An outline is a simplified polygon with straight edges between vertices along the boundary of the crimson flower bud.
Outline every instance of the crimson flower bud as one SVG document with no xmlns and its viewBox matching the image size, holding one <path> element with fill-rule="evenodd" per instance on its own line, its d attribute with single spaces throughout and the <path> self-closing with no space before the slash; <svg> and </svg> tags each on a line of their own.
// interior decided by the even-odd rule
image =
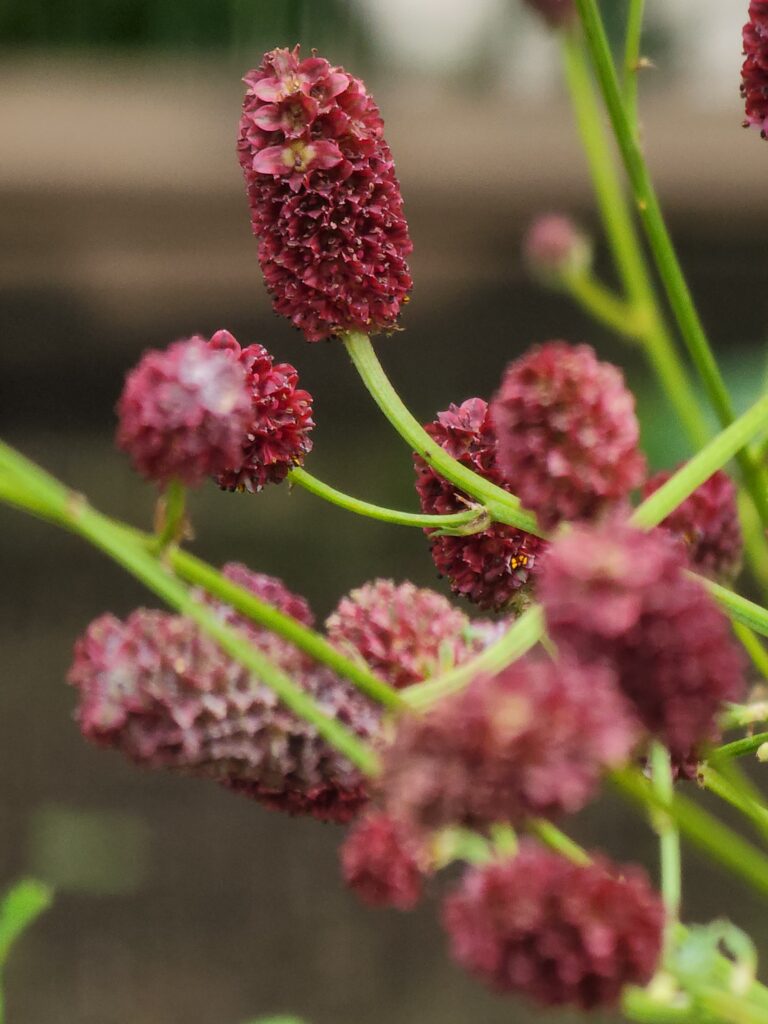
<svg viewBox="0 0 768 1024">
<path fill-rule="evenodd" d="M 343 877 L 347 885 L 356 892 L 363 902 L 373 907 L 391 907 L 401 910 L 411 910 L 421 900 L 423 876 L 429 868 L 427 853 L 422 843 L 405 828 L 382 812 L 376 812 L 361 819 L 349 833 L 340 851 Z"/>
<path fill-rule="evenodd" d="M 360 80 L 316 55 L 301 61 L 298 46 L 294 50 L 276 49 L 266 54 L 260 66 L 244 76 L 247 88 L 240 124 L 238 154 L 245 177 L 253 230 L 259 241 L 259 261 L 276 310 L 303 331 L 308 341 L 317 341 L 350 329 L 370 333 L 395 330 L 399 312 L 413 285 L 406 260 L 412 248 L 392 156 L 383 134 L 383 123 L 378 108 Z"/>
<path fill-rule="evenodd" d="M 644 985 L 652 978 L 662 951 L 664 908 L 641 867 L 612 864 L 602 857 L 587 865 L 577 865 L 524 839 L 516 858 L 468 869 L 459 887 L 444 902 L 443 923 L 449 937 L 452 955 L 457 962 L 498 992 L 520 994 L 545 1006 L 571 1006 L 584 1010 L 616 1006 L 625 985 Z"/>
</svg>

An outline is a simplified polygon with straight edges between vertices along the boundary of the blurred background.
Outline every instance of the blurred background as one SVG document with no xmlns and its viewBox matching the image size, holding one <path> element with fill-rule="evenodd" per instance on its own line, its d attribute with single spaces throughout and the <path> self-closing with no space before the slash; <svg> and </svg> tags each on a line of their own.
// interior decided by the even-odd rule
<svg viewBox="0 0 768 1024">
<path fill-rule="evenodd" d="M 400 334 L 380 343 L 380 354 L 406 400 L 424 421 L 452 401 L 492 393 L 504 364 L 535 341 L 556 337 L 588 341 L 624 367 L 637 396 L 652 465 L 672 465 L 687 448 L 637 353 L 596 328 L 563 299 L 528 280 L 518 254 L 522 233 L 537 211 L 566 210 L 597 232 L 590 190 L 560 79 L 556 44 L 517 0 L 75 0 L 5 0 L 0 8 L 0 429 L 3 435 L 111 512 L 147 524 L 154 498 L 113 450 L 113 408 L 125 373 L 145 348 L 226 326 L 245 344 L 258 340 L 296 365 L 316 400 L 315 448 L 307 467 L 331 483 L 383 504 L 414 508 L 409 453 L 380 418 L 337 344 L 308 345 L 272 314 L 260 277 L 234 145 L 244 73 L 266 49 L 300 41 L 366 78 L 385 115 L 413 234 L 415 291 Z M 492 998 L 447 963 L 433 905 L 411 915 L 364 911 L 340 884 L 336 860 L 340 830 L 278 816 L 206 784 L 137 772 L 116 756 L 86 746 L 71 720 L 73 696 L 64 684 L 74 638 L 96 614 L 154 602 L 118 570 L 71 538 L 0 507 L 0 885 L 31 871 L 58 886 L 56 906 L 30 933 L 9 965 L 8 1024 L 239 1024 L 260 1014 L 291 1011 L 316 1024 L 455 1024 L 531 1019 L 519 1005 Z M 645 51 L 657 66 L 643 75 L 643 124 L 648 153 L 695 292 L 741 409 L 754 397 L 764 377 L 768 320 L 768 145 L 740 128 L 739 70 L 745 0 L 650 1 Z M 195 551 L 215 562 L 235 558 L 280 577 L 311 600 L 321 621 L 350 587 L 381 574 L 441 588 L 420 533 L 355 519 L 283 486 L 256 497 L 221 494 L 211 487 L 194 497 Z M 768 925 L 739 887 L 692 859 L 687 872 L 688 917 L 703 920 L 726 910 L 762 941 Z M 581 840 L 653 866 L 654 844 L 648 831 L 609 796 L 573 826 Z M 607 14 L 618 23 L 624 0 L 609 0 Z"/>
</svg>

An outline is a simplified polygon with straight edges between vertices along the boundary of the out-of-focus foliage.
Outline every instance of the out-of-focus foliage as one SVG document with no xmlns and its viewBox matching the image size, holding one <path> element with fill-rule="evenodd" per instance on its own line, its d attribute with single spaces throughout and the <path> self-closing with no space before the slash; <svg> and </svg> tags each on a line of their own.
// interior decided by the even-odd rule
<svg viewBox="0 0 768 1024">
<path fill-rule="evenodd" d="M 8 891 L 0 903 L 0 1024 L 4 1021 L 4 1000 L 2 986 L 2 970 L 15 943 L 28 927 L 51 905 L 53 894 L 50 888 L 41 882 L 31 879 L 27 879 L 19 882 Z"/>
</svg>

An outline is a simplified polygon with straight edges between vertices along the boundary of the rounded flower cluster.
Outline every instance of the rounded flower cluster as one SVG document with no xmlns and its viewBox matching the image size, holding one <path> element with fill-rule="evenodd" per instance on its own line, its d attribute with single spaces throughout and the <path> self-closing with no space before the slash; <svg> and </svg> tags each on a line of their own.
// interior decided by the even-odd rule
<svg viewBox="0 0 768 1024">
<path fill-rule="evenodd" d="M 743 547 L 743 540 L 738 511 L 735 486 L 727 474 L 720 469 L 695 491 L 660 524 L 685 543 L 691 566 L 709 577 L 726 582 L 732 582 L 740 570 Z M 664 484 L 672 475 L 668 470 L 656 474 L 646 483 L 643 492 L 645 498 Z"/>
<path fill-rule="evenodd" d="M 483 608 L 502 610 L 525 601 L 544 543 L 538 538 L 509 525 L 494 523 L 484 532 L 463 536 L 441 536 L 430 530 L 425 531 L 430 538 L 431 554 L 438 572 L 449 580 L 453 592 L 466 598 Z M 497 443 L 485 400 L 472 398 L 457 406 L 452 404 L 425 428 L 429 435 L 454 458 L 491 482 L 508 489 L 496 463 Z M 470 499 L 437 473 L 419 456 L 414 456 L 417 490 L 422 511 L 429 514 L 449 514 L 465 510 Z"/>
<path fill-rule="evenodd" d="M 228 331 L 223 330 L 213 334 L 209 344 L 212 349 L 227 353 L 242 367 L 251 401 L 251 414 L 248 426 L 241 436 L 241 451 L 237 465 L 217 475 L 217 482 L 222 489 L 257 492 L 268 482 L 277 483 L 282 481 L 293 466 L 302 464 L 304 457 L 313 447 L 309 434 L 314 426 L 311 395 L 298 387 L 298 373 L 292 365 L 285 363 L 275 364 L 272 356 L 262 345 L 256 344 L 242 348 Z"/>
<path fill-rule="evenodd" d="M 568 23 L 572 20 L 575 14 L 574 0 L 526 0 L 529 6 L 543 17 L 552 27 L 559 27 Z"/>
<path fill-rule="evenodd" d="M 138 764 L 209 778 L 232 790 L 241 792 L 270 807 L 332 821 L 350 821 L 369 798 L 361 773 L 317 736 L 315 729 L 294 716 L 269 689 L 231 659 L 190 620 L 162 612 L 139 609 L 122 621 L 108 614 L 95 620 L 77 642 L 69 680 L 79 691 L 79 705 L 76 716 L 85 737 L 98 745 L 115 748 Z M 378 713 L 361 696 L 325 670 L 314 666 L 295 649 L 279 641 L 266 651 L 310 694 L 327 714 L 344 722 L 363 738 L 377 733 Z M 259 632 L 254 630 L 253 641 L 261 646 Z"/>
<path fill-rule="evenodd" d="M 361 655 L 371 668 L 394 687 L 406 687 L 461 663 L 481 648 L 481 644 L 473 638 L 470 620 L 441 595 L 408 582 L 397 585 L 391 580 L 379 579 L 354 590 L 341 600 L 337 608 L 327 620 L 326 627 L 330 640 L 347 653 Z"/>
<path fill-rule="evenodd" d="M 683 571 L 686 564 L 684 548 L 664 531 L 643 533 L 617 521 L 595 527 L 577 526 L 550 546 L 538 585 L 550 636 L 562 653 L 569 653 L 588 665 L 609 664 L 615 671 L 620 688 L 633 705 L 643 725 L 667 745 L 678 762 L 690 761 L 691 753 L 717 737 L 716 716 L 724 701 L 739 701 L 743 688 L 742 663 L 727 621 L 702 586 Z"/>
<path fill-rule="evenodd" d="M 592 247 L 590 241 L 569 217 L 559 214 L 549 214 L 540 217 L 531 225 L 524 240 L 523 251 L 524 257 L 533 274 L 547 283 L 556 284 L 568 275 L 586 271 L 590 265 L 592 257 Z"/>
<path fill-rule="evenodd" d="M 534 511 L 545 529 L 552 529 L 562 521 L 591 520 L 613 506 L 626 502 L 631 491 L 643 483 L 646 462 L 638 449 L 639 429 L 633 399 L 618 368 L 599 361 L 591 347 L 556 341 L 537 346 L 509 365 L 491 405 L 491 417 L 498 440 L 498 466 L 524 505 Z"/>
<path fill-rule="evenodd" d="M 314 614 L 305 598 L 289 590 L 281 579 L 266 574 L 255 572 L 240 562 L 228 562 L 222 566 L 221 573 L 226 579 L 306 626 L 312 627 L 315 620 Z M 277 642 L 291 646 L 285 641 L 241 615 L 229 606 L 206 595 L 204 595 L 219 611 L 225 621 L 246 629 L 262 643 L 268 642 Z"/>
<path fill-rule="evenodd" d="M 245 76 L 247 88 L 239 130 L 238 153 L 246 181 L 253 231 L 259 239 L 259 261 L 276 310 L 303 331 L 308 341 L 317 341 L 350 329 L 369 333 L 392 331 L 413 284 L 406 260 L 412 249 L 391 153 L 383 135 L 383 123 L 377 107 L 360 80 L 316 56 L 301 61 L 298 46 L 292 51 L 278 48 L 266 54 L 260 66 Z"/>
<path fill-rule="evenodd" d="M 116 444 L 129 455 L 135 469 L 147 479 L 165 485 L 175 479 L 188 486 L 199 486 L 208 476 L 221 474 L 240 463 L 242 441 L 249 428 L 251 417 L 250 402 L 243 368 L 223 353 L 210 348 L 203 338 L 193 337 L 173 344 L 163 351 L 149 351 L 128 375 L 117 408 L 119 423 Z"/>
<path fill-rule="evenodd" d="M 459 887 L 445 901 L 443 919 L 455 961 L 497 991 L 520 994 L 548 1007 L 568 1005 L 584 1010 L 617 1005 L 624 985 L 644 985 L 650 980 L 659 961 L 662 947 L 664 913 L 662 904 L 640 867 L 615 866 L 602 859 L 584 866 L 574 864 L 525 840 L 516 858 L 469 869 Z"/>
<path fill-rule="evenodd" d="M 363 902 L 373 907 L 391 907 L 401 910 L 410 910 L 421 900 L 423 876 L 427 867 L 423 846 L 401 826 L 380 811 L 361 818 L 348 835 L 341 849 L 342 872 L 346 884 L 355 891 Z"/>
<path fill-rule="evenodd" d="M 744 25 L 743 32 L 744 53 L 746 58 L 742 67 L 742 78 L 741 93 L 745 100 L 745 127 L 756 127 L 764 138 L 768 138 L 768 0 L 751 0 L 749 7 L 749 21 Z"/>
<path fill-rule="evenodd" d="M 636 737 L 635 723 L 626 712 L 609 670 L 528 657 L 513 664 L 496 676 L 476 678 L 464 692 L 442 699 L 425 714 L 403 718 L 392 743 L 384 752 L 381 791 L 387 811 L 396 819 L 420 831 L 451 825 L 482 828 L 504 820 L 518 825 L 530 816 L 553 816 L 579 811 L 596 791 L 602 772 L 628 760 Z"/>
</svg>

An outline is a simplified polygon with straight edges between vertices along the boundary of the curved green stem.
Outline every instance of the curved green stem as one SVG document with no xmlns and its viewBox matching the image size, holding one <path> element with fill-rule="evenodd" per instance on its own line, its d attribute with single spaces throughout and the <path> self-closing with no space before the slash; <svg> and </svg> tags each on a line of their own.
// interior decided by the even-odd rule
<svg viewBox="0 0 768 1024">
<path fill-rule="evenodd" d="M 532 606 L 497 640 L 474 658 L 441 675 L 403 690 L 401 694 L 408 705 L 418 710 L 424 710 L 440 699 L 463 689 L 477 676 L 483 674 L 494 674 L 524 655 L 542 638 L 544 631 L 543 612 L 539 606 Z"/>
<path fill-rule="evenodd" d="M 547 819 L 538 819 L 530 819 L 526 826 L 529 833 L 536 836 L 541 842 L 575 864 L 582 866 L 589 864 L 593 861 L 586 851 Z"/>
<path fill-rule="evenodd" d="M 172 545 L 178 543 L 184 530 L 184 521 L 186 506 L 186 489 L 180 481 L 172 480 L 160 499 L 160 507 L 161 523 L 156 538 L 156 547 L 159 552 L 163 552 Z"/>
<path fill-rule="evenodd" d="M 659 837 L 661 868 L 661 891 L 666 913 L 666 932 L 668 945 L 670 932 L 679 919 L 681 892 L 681 860 L 679 831 L 673 819 L 662 811 L 653 815 L 653 823 Z M 650 763 L 653 790 L 662 801 L 669 803 L 674 795 L 674 784 L 669 753 L 661 743 L 654 741 L 651 746 Z"/>
<path fill-rule="evenodd" d="M 768 610 L 712 581 L 693 573 L 688 574 L 705 587 L 730 618 L 734 621 L 742 623 L 758 634 L 768 637 Z"/>
<path fill-rule="evenodd" d="M 330 486 L 302 469 L 297 467 L 290 471 L 288 479 L 294 484 L 332 504 L 359 515 L 398 525 L 440 530 L 447 533 L 467 534 L 481 532 L 489 527 L 490 519 L 483 506 L 468 507 L 466 511 L 445 515 L 431 515 L 403 512 L 379 506 L 353 497 Z"/>
<path fill-rule="evenodd" d="M 764 679 L 768 680 L 768 652 L 751 629 L 739 622 L 732 622 L 734 632 L 742 644 L 754 666 Z"/>
<path fill-rule="evenodd" d="M 646 331 L 645 317 L 638 316 L 637 310 L 590 273 L 565 274 L 560 282 L 563 289 L 596 321 L 632 341 L 642 340 Z"/>
<path fill-rule="evenodd" d="M 635 197 L 636 205 L 670 303 L 689 353 L 700 376 L 712 406 L 724 427 L 734 420 L 734 412 L 729 394 L 711 349 L 673 246 L 648 169 L 625 107 L 602 18 L 596 0 L 576 0 L 591 57 Z M 768 527 L 768 492 L 764 473 L 751 452 L 745 449 L 739 453 L 738 460 L 745 482 L 764 525 Z"/>
<path fill-rule="evenodd" d="M 754 753 L 761 747 L 768 742 L 768 732 L 763 732 L 740 739 L 723 745 L 717 748 L 716 753 L 719 758 L 723 757 L 730 758 L 742 757 Z"/>
<path fill-rule="evenodd" d="M 368 336 L 358 332 L 345 332 L 342 337 L 348 352 L 368 391 L 392 425 L 414 451 L 418 454 L 443 477 L 483 504 L 494 520 L 511 525 L 540 537 L 544 536 L 533 514 L 522 508 L 519 499 L 466 467 L 453 458 L 433 440 L 406 407 L 393 387 L 377 358 Z"/>
<path fill-rule="evenodd" d="M 631 520 L 638 527 L 649 529 L 659 524 L 692 493 L 714 473 L 742 451 L 754 436 L 768 426 L 768 394 L 760 399 L 746 412 L 727 427 L 706 445 L 635 510 Z"/>
<path fill-rule="evenodd" d="M 644 349 L 670 403 L 696 449 L 711 435 L 686 371 L 664 322 L 626 196 L 614 163 L 612 143 L 604 127 L 603 116 L 595 90 L 581 34 L 577 31 L 563 33 L 563 63 L 577 125 L 587 158 L 606 235 L 623 284 L 632 304 L 640 311 L 640 323 L 645 325 L 643 340 Z"/>
<path fill-rule="evenodd" d="M 715 751 L 713 763 L 707 762 L 700 767 L 699 778 L 704 787 L 737 810 L 755 826 L 764 842 L 768 839 L 768 809 L 763 804 L 759 795 L 741 773 L 733 781 L 729 776 L 736 766 L 734 759 L 724 758 Z"/>
</svg>

